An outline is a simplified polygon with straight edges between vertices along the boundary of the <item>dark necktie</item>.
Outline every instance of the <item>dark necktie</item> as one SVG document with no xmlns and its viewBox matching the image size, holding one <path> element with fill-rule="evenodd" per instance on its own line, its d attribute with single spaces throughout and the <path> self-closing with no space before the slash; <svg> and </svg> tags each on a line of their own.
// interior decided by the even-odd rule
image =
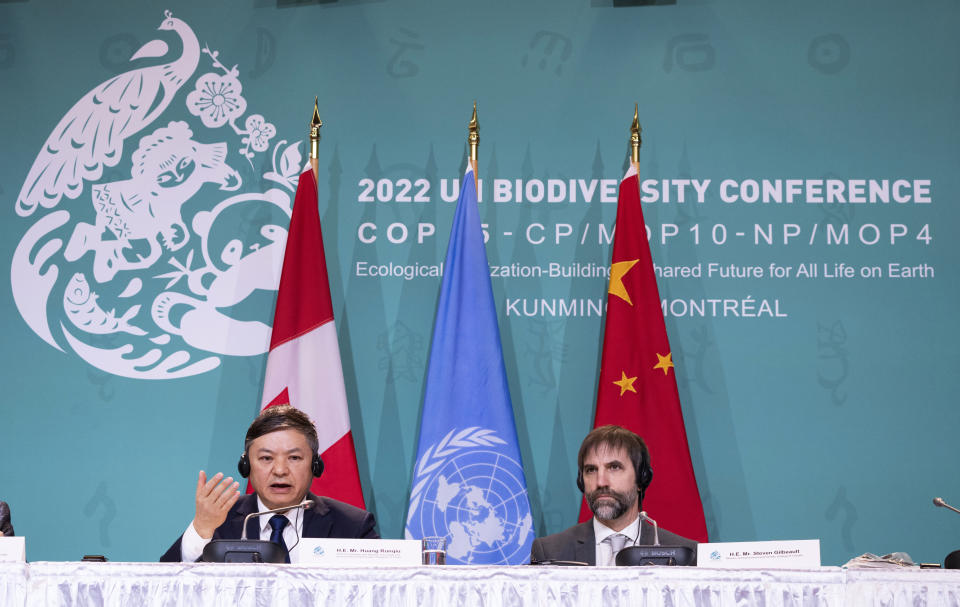
<svg viewBox="0 0 960 607">
<path fill-rule="evenodd" d="M 272 529 L 270 540 L 273 543 L 279 544 L 287 555 L 285 560 L 288 564 L 290 561 L 288 550 L 283 537 L 283 531 L 289 520 L 284 516 L 280 514 L 275 514 L 268 521 Z"/>
</svg>

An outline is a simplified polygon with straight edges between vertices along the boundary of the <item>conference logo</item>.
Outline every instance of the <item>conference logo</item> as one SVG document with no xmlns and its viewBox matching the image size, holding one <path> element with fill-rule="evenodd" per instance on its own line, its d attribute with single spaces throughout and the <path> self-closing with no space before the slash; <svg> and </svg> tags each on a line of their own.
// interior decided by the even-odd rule
<svg viewBox="0 0 960 607">
<path fill-rule="evenodd" d="M 446 564 L 515 564 L 528 562 L 533 529 L 532 518 L 527 500 L 522 467 L 518 461 L 505 455 L 498 447 L 506 444 L 493 430 L 476 427 L 453 429 L 439 441 L 429 446 L 417 463 L 406 528 L 406 538 L 447 537 Z"/>
<path fill-rule="evenodd" d="M 197 36 L 187 23 L 166 10 L 155 39 L 140 47 L 130 58 L 126 69 L 81 94 L 66 114 L 51 122 L 52 130 L 25 177 L 14 210 L 26 224 L 11 263 L 11 283 L 17 309 L 29 328 L 54 349 L 71 352 L 96 368 L 114 375 L 142 379 L 170 379 L 196 375 L 218 367 L 223 356 L 254 356 L 268 351 L 271 328 L 256 315 L 267 309 L 278 284 L 296 180 L 305 162 L 297 142 L 276 141 L 276 127 L 261 114 L 248 110 L 238 68 L 208 44 L 201 47 Z"/>
</svg>

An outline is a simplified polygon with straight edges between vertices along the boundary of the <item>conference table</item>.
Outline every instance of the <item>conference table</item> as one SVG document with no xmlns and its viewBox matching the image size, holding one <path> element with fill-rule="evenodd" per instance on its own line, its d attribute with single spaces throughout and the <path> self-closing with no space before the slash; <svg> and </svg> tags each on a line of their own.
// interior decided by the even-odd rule
<svg viewBox="0 0 960 607">
<path fill-rule="evenodd" d="M 806 570 L 724 569 L 667 567 L 619 568 L 615 567 L 445 566 L 423 567 L 333 568 L 261 564 L 32 562 L 28 563 L 0 563 L 0 607 L 110 606 L 115 607 L 182 607 L 415 606 L 514 607 L 544 605 L 571 607 L 746 607 L 937 606 L 960 607 L 960 570 L 901 568 L 896 570 L 820 568 Z"/>
</svg>

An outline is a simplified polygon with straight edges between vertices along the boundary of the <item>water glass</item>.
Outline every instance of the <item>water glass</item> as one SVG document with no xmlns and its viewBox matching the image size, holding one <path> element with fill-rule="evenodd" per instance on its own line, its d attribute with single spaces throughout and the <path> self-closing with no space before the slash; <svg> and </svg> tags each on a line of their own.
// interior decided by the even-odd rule
<svg viewBox="0 0 960 607">
<path fill-rule="evenodd" d="M 441 536 L 439 537 L 432 536 L 422 538 L 422 565 L 445 565 L 446 538 Z"/>
</svg>

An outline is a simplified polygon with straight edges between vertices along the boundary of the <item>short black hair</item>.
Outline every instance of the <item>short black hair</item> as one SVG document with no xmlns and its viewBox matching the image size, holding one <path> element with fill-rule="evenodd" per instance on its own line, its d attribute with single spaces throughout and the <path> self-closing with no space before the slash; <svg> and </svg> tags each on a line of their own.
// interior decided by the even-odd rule
<svg viewBox="0 0 960 607">
<path fill-rule="evenodd" d="M 601 446 L 611 449 L 625 448 L 633 464 L 636 475 L 636 481 L 641 489 L 646 489 L 652 477 L 652 470 L 645 480 L 641 471 L 650 468 L 650 456 L 648 448 L 641 437 L 628 429 L 615 425 L 605 425 L 596 428 L 587 435 L 581 444 L 578 455 L 578 471 L 582 474 L 586 455 Z"/>
<path fill-rule="evenodd" d="M 269 407 L 261 412 L 250 425 L 245 437 L 244 452 L 247 453 L 250 445 L 254 440 L 264 435 L 277 431 L 289 429 L 297 430 L 304 435 L 314 454 L 319 451 L 319 441 L 315 426 L 307 414 L 288 404 Z"/>
</svg>

